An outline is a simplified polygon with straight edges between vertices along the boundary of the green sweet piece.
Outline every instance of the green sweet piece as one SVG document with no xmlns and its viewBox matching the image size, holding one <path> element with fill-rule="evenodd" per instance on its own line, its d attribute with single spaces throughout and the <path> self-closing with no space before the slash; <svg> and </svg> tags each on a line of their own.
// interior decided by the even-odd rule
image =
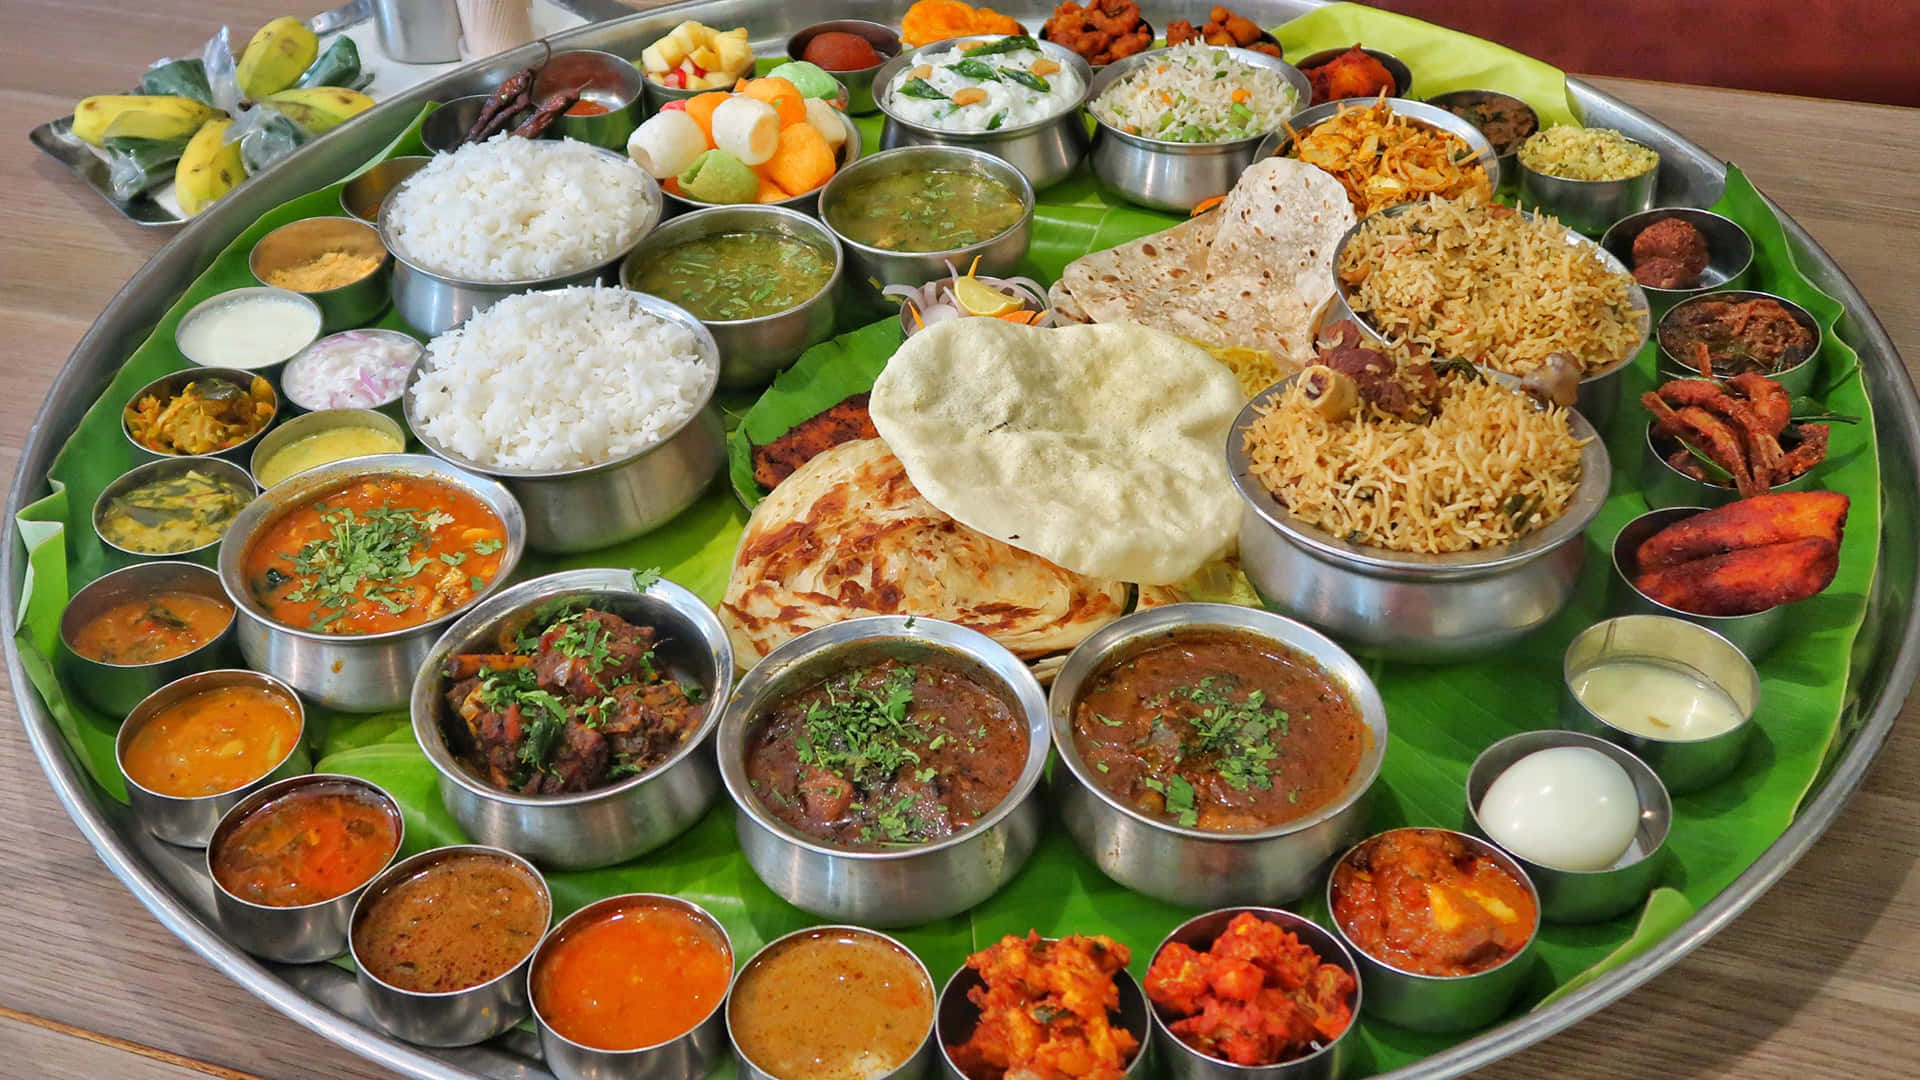
<svg viewBox="0 0 1920 1080">
<path fill-rule="evenodd" d="M 792 61 L 777 66 L 768 73 L 768 77 L 783 78 L 792 83 L 803 97 L 831 100 L 838 96 L 842 86 L 838 80 L 828 72 L 814 64 L 803 61 Z"/>
<path fill-rule="evenodd" d="M 757 175 L 735 156 L 722 150 L 712 149 L 701 154 L 678 178 L 681 190 L 689 197 L 704 202 L 726 204 L 754 202 L 759 190 Z"/>
</svg>

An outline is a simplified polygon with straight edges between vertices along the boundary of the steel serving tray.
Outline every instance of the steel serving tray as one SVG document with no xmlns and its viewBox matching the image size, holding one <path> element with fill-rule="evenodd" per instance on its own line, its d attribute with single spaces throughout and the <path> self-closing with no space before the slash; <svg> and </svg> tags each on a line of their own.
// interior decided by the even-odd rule
<svg viewBox="0 0 1920 1080">
<path fill-rule="evenodd" d="M 1884 505 L 1880 563 L 1854 659 L 1835 750 L 1795 820 L 1754 865 L 1649 952 L 1556 1001 L 1387 1076 L 1399 1080 L 1458 1076 L 1509 1055 L 1590 1015 L 1669 967 L 1726 925 L 1779 879 L 1833 822 L 1884 741 L 1920 668 L 1920 611 L 1904 603 L 1920 583 L 1920 400 L 1893 343 L 1843 271 L 1797 223 L 1780 215 L 1802 272 L 1846 307 L 1839 331 L 1858 352 L 1869 392 L 1876 403 Z M 29 682 L 10 636 L 6 661 L 29 740 L 56 794 L 106 864 L 160 921 L 208 961 L 289 1018 L 387 1068 L 421 1080 L 546 1077 L 534 1035 L 523 1030 L 471 1049 L 428 1051 L 377 1031 L 350 973 L 333 965 L 282 966 L 257 962 L 217 935 L 210 886 L 197 858 L 147 837 L 125 808 L 94 789 Z M 46 473 L 55 454 L 115 371 L 191 281 L 241 232 L 277 204 L 349 174 L 403 131 L 424 103 L 490 90 L 501 78 L 539 58 L 537 43 L 454 71 L 385 101 L 336 134 L 308 145 L 192 221 L 127 283 L 80 341 L 35 418 L 6 506 L 9 534 L 22 507 L 46 493 Z M 556 46 L 607 49 L 631 56 L 685 17 L 716 25 L 752 25 L 756 52 L 776 56 L 789 33 L 816 22 L 848 16 L 896 22 L 907 0 L 694 0 L 636 15 L 612 0 L 573 0 L 567 5 L 587 17 L 611 19 L 551 37 Z M 1588 123 L 1614 127 L 1657 148 L 1664 159 L 1658 203 L 1709 206 L 1724 188 L 1725 165 L 1659 122 L 1576 80 L 1568 79 L 1573 105 Z M 25 568 L 22 544 L 10 535 L 0 558 L 0 613 L 16 624 Z M 1247 0 L 1242 8 L 1272 26 L 1319 6 L 1319 0 Z M 1039 5 L 1025 0 L 1012 13 L 1039 25 Z"/>
</svg>

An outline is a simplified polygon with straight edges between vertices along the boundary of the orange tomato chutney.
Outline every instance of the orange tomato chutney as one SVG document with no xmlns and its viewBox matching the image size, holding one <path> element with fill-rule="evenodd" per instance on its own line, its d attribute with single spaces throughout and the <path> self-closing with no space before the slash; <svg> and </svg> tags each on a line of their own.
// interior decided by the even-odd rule
<svg viewBox="0 0 1920 1080">
<path fill-rule="evenodd" d="M 568 108 L 564 115 L 571 116 L 589 116 L 602 115 L 611 111 L 607 106 L 598 102 L 583 99 L 578 101 Z"/>
<path fill-rule="evenodd" d="M 269 907 L 294 907 L 317 904 L 343 896 L 368 882 L 385 867 L 400 845 L 401 825 L 397 810 L 385 800 L 360 785 L 341 781 L 318 781 L 295 788 L 250 811 L 210 852 L 211 872 L 222 888 L 239 899 Z"/>
<path fill-rule="evenodd" d="M 898 1067 L 912 1057 L 924 1041 L 933 1020 L 934 996 L 930 978 L 912 956 L 883 937 L 850 928 L 824 928 L 794 936 L 758 956 L 742 973 L 729 1004 L 729 1023 L 738 1051 L 761 1070 L 781 1080 L 865 1080 Z"/>
<path fill-rule="evenodd" d="M 705 920 L 681 908 L 642 898 L 605 910 L 548 941 L 536 959 L 531 983 L 534 1010 L 556 1033 L 580 1045 L 600 1050 L 619 1051 L 655 1046 L 681 1036 L 705 1020 L 725 997 L 732 974 L 732 957 L 723 937 Z"/>
<path fill-rule="evenodd" d="M 339 635 L 376 634 L 415 626 L 453 611 L 471 601 L 500 571 L 507 538 L 502 520 L 476 496 L 456 486 L 426 477 L 394 475 L 358 478 L 319 493 L 261 528 L 246 550 L 241 567 L 250 592 L 272 618 L 293 627 Z"/>
<path fill-rule="evenodd" d="M 1383 833 L 1363 843 L 1336 866 L 1332 880 L 1332 914 L 1352 942 L 1379 961 L 1398 970 L 1437 977 L 1465 976 L 1497 967 L 1522 951 L 1533 936 L 1539 920 L 1538 903 L 1527 886 L 1479 845 L 1458 834 L 1438 829 L 1402 828 Z"/>
<path fill-rule="evenodd" d="M 120 765 L 130 781 L 151 792 L 169 797 L 196 798 L 234 791 L 266 776 L 292 752 L 302 731 L 302 714 L 296 703 L 282 692 L 255 685 L 242 684 L 204 689 L 157 711 L 133 732 L 120 754 Z"/>
</svg>

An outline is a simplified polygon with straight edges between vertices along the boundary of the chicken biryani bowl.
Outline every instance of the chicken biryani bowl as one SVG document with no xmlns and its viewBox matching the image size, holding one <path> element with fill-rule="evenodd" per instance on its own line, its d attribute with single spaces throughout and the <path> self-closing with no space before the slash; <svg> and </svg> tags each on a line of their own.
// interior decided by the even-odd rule
<svg viewBox="0 0 1920 1080">
<path fill-rule="evenodd" d="M 817 916 L 885 927 L 915 925 L 963 912 L 1000 890 L 1023 866 L 1037 842 L 1043 813 L 1038 789 L 1050 748 L 1045 696 L 1031 670 L 1003 646 L 975 630 L 913 615 L 849 619 L 802 635 L 776 648 L 744 677 L 729 699 L 716 738 L 721 776 L 736 807 L 739 841 L 754 872 L 781 898 Z"/>
<path fill-rule="evenodd" d="M 1242 503 L 1240 538 L 1242 570 L 1268 606 L 1331 634 L 1362 653 L 1411 662 L 1444 662 L 1486 655 L 1539 627 L 1561 610 L 1571 597 L 1586 557 L 1585 533 L 1604 504 L 1611 478 L 1610 459 L 1592 424 L 1577 410 L 1547 407 L 1495 380 L 1459 376 L 1460 406 L 1429 425 L 1381 422 L 1366 440 L 1349 439 L 1340 425 L 1314 421 L 1275 439 L 1284 419 L 1307 418 L 1304 394 L 1288 399 L 1299 377 L 1290 377 L 1254 398 L 1234 421 L 1226 449 L 1229 471 Z M 1458 434 L 1472 431 L 1496 440 L 1499 455 L 1467 466 L 1446 453 Z M 1403 471 L 1410 481 L 1359 494 L 1346 487 L 1358 476 L 1385 477 L 1407 456 L 1425 467 Z M 1498 489 L 1465 493 L 1454 480 L 1497 469 Z M 1537 464 L 1528 438 L 1551 438 L 1556 450 L 1549 464 Z M 1317 455 L 1340 444 L 1354 447 L 1354 453 L 1324 466 Z M 1293 504 L 1269 485 L 1275 476 L 1287 478 Z M 1447 510 L 1458 496 L 1476 509 L 1465 517 Z M 1393 533 L 1408 521 L 1405 541 Z"/>
<path fill-rule="evenodd" d="M 734 673 L 732 650 L 716 617 L 695 595 L 678 585 L 622 569 L 584 569 L 555 573 L 517 584 L 477 606 L 447 628 L 417 669 L 410 705 L 415 738 L 437 772 L 442 802 L 467 835 L 516 852 L 551 870 L 578 870 L 624 862 L 676 838 L 707 812 L 719 794 L 718 776 L 705 744 L 716 726 Z"/>
<path fill-rule="evenodd" d="M 1386 708 L 1363 668 L 1333 640 L 1297 621 L 1261 609 L 1222 604 L 1179 603 L 1140 610 L 1095 632 L 1069 657 L 1049 692 L 1049 719 L 1060 762 L 1052 780 L 1062 816 L 1079 849 L 1113 880 L 1135 891 L 1178 905 L 1207 907 L 1290 901 L 1311 891 L 1325 862 L 1364 834 L 1368 794 L 1378 776 L 1388 740 Z"/>
<path fill-rule="evenodd" d="M 460 613 L 500 587 L 517 566 L 526 543 L 526 523 L 519 504 L 501 484 L 427 455 L 385 454 L 346 459 L 299 473 L 254 500 L 234 519 L 220 545 L 217 567 L 222 587 L 237 611 L 235 636 L 247 666 L 282 680 L 314 704 L 347 712 L 375 712 L 404 707 L 420 665 L 440 631 Z"/>
</svg>

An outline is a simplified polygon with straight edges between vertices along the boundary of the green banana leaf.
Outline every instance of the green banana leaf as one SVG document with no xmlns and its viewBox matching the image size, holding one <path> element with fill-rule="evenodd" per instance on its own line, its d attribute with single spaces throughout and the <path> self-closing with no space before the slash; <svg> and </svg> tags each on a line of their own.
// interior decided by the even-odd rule
<svg viewBox="0 0 1920 1080">
<path fill-rule="evenodd" d="M 196 57 L 160 61 L 147 70 L 141 79 L 140 93 L 152 95 L 175 95 L 192 99 L 210 107 L 217 107 L 213 98 L 203 61 Z"/>
<path fill-rule="evenodd" d="M 1873 577 L 1879 530 L 1879 477 L 1870 407 L 1852 350 L 1833 331 L 1840 308 L 1799 275 L 1773 213 L 1738 170 L 1732 170 L 1720 211 L 1743 223 L 1756 240 L 1756 284 L 1804 303 L 1830 331 L 1821 353 L 1827 407 L 1865 420 L 1836 430 L 1819 482 L 1854 499 L 1839 575 L 1827 592 L 1802 604 L 1788 636 L 1765 661 L 1757 735 L 1735 776 L 1708 791 L 1675 800 L 1675 821 L 1660 886 L 1641 913 L 1590 927 L 1548 927 L 1541 933 L 1536 970 L 1516 1010 L 1532 1008 L 1646 951 L 1749 866 L 1786 827 L 1829 751 L 1847 694 L 1846 671 Z M 1608 437 L 1616 468 L 1613 493 L 1587 541 L 1588 566 L 1574 601 L 1559 618 L 1516 648 L 1484 661 L 1425 667 L 1374 662 L 1369 666 L 1387 704 L 1392 731 L 1371 825 L 1460 824 L 1464 773 L 1479 750 L 1504 735 L 1552 724 L 1559 695 L 1559 658 L 1571 635 L 1607 613 L 1607 549 L 1620 525 L 1646 508 L 1633 483 L 1640 452 L 1639 430 L 1629 415 Z M 103 717 L 71 697 L 52 663 L 59 612 L 74 589 L 116 565 L 86 525 L 86 511 L 102 487 L 134 463 L 118 429 L 121 404 L 141 383 L 187 364 L 171 343 L 178 318 L 197 301 L 250 282 L 245 256 L 259 236 L 291 219 L 339 212 L 335 186 L 297 198 L 260 218 L 195 280 L 101 393 L 50 470 L 51 494 L 23 511 L 18 526 L 28 550 L 26 600 L 16 638 L 29 674 L 75 756 L 107 797 L 125 799 L 111 751 L 117 717 Z M 1104 879 L 1054 823 L 1031 861 L 1005 890 L 968 914 L 903 934 L 942 980 L 974 948 L 1006 933 L 1106 932 L 1135 947 L 1135 971 L 1144 970 L 1151 947 L 1190 912 L 1133 894 Z M 607 894 L 635 890 L 670 891 L 704 904 L 727 924 L 742 958 L 767 939 L 815 920 L 778 900 L 752 874 L 734 841 L 734 812 L 724 804 L 671 846 L 627 865 L 552 877 L 562 911 Z M 352 717 L 316 713 L 313 736 L 320 767 L 368 777 L 391 790 L 405 809 L 410 850 L 462 838 L 438 800 L 433 771 L 413 742 L 404 714 Z M 525 573 L 588 565 L 655 567 L 712 603 L 720 596 L 745 512 L 724 484 L 663 529 L 626 545 L 566 559 L 528 559 Z M 899 341 L 890 319 L 819 346 L 748 409 L 739 398 L 725 403 L 743 436 L 735 446 L 771 436 L 871 382 Z M 1083 173 L 1044 194 L 1028 271 L 1049 280 L 1073 257 L 1168 226 L 1175 219 L 1105 201 Z M 1458 1041 L 1452 1037 L 1418 1036 L 1363 1018 L 1355 1076 L 1408 1064 Z M 1629 399 L 1653 384 L 1650 349 L 1632 371 Z M 416 124 L 380 157 L 420 151 Z M 1350 24 L 1337 22 L 1315 46 L 1349 43 Z M 1409 45 L 1368 31 L 1368 40 L 1409 56 Z M 1320 901 L 1301 900 L 1302 913 L 1325 919 Z M 1282 26 L 1283 42 L 1302 37 Z M 379 325 L 400 327 L 390 312 Z"/>
</svg>

